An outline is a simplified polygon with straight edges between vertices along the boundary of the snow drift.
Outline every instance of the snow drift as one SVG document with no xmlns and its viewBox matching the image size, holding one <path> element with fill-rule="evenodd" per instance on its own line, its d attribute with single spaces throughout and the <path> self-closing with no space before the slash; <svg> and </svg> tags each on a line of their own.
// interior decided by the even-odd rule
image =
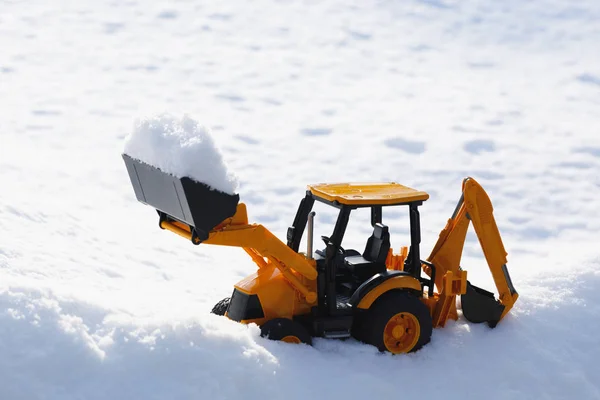
<svg viewBox="0 0 600 400">
<path fill-rule="evenodd" d="M 166 113 L 157 116 L 140 119 L 136 124 L 134 130 L 125 140 L 124 153 L 134 158 L 156 167 L 165 172 L 180 178 L 187 177 L 206 184 L 212 188 L 233 195 L 238 186 L 237 177 L 229 171 L 218 148 L 208 128 L 201 126 L 198 122 L 186 115 L 178 118 Z"/>
<path fill-rule="evenodd" d="M 48 292 L 17 290 L 0 292 L 0 395 L 3 399 L 32 398 L 65 399 L 127 399 L 132 397 L 148 399 L 213 399 L 343 398 L 348 399 L 383 398 L 400 391 L 407 396 L 447 397 L 450 389 L 453 398 L 520 399 L 593 399 L 600 398 L 595 369 L 598 352 L 595 324 L 600 314 L 600 264 L 596 261 L 577 267 L 568 274 L 551 274 L 520 282 L 523 294 L 513 312 L 494 329 L 465 322 L 463 318 L 433 332 L 432 342 L 416 353 L 394 357 L 351 339 L 345 341 L 316 339 L 313 347 L 275 342 L 261 338 L 257 326 L 246 326 L 206 313 L 179 322 L 147 323 L 113 315 L 109 311 L 83 303 L 60 300 Z"/>
</svg>

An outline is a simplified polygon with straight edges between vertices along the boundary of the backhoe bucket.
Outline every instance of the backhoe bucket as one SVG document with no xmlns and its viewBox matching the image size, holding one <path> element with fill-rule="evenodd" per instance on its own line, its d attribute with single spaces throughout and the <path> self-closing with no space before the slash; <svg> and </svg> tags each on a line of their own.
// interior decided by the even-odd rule
<svg viewBox="0 0 600 400">
<path fill-rule="evenodd" d="M 173 219 L 189 225 L 193 234 L 200 242 L 207 239 L 210 231 L 224 220 L 233 216 L 236 212 L 237 205 L 239 201 L 239 195 L 232 195 L 212 189 L 208 185 L 191 179 L 187 177 L 179 178 L 164 172 L 159 169 L 127 155 L 122 154 L 138 201 L 153 207 L 158 211 Z"/>
<path fill-rule="evenodd" d="M 461 295 L 461 301 L 463 316 L 469 321 L 475 323 L 487 322 L 490 327 L 494 328 L 499 321 L 504 310 L 505 306 L 495 299 L 494 294 L 471 284 L 467 280 L 467 290 L 465 294 Z"/>
</svg>

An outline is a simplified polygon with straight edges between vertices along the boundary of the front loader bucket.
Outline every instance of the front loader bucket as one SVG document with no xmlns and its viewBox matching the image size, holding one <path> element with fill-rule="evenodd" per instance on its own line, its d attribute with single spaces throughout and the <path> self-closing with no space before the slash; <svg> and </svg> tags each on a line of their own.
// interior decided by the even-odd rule
<svg viewBox="0 0 600 400">
<path fill-rule="evenodd" d="M 187 177 L 179 178 L 164 172 L 159 169 L 127 155 L 122 154 L 138 201 L 153 207 L 161 213 L 165 214 L 169 217 L 189 225 L 196 237 L 201 241 L 206 240 L 210 231 L 224 220 L 233 216 L 236 212 L 237 205 L 239 201 L 239 195 L 232 195 L 212 189 L 208 185 L 191 179 Z"/>
<path fill-rule="evenodd" d="M 490 327 L 493 328 L 497 325 L 505 308 L 497 299 L 496 301 L 494 294 L 471 284 L 467 280 L 467 290 L 465 294 L 461 295 L 461 301 L 463 316 L 469 321 L 475 323 L 487 322 Z"/>
</svg>

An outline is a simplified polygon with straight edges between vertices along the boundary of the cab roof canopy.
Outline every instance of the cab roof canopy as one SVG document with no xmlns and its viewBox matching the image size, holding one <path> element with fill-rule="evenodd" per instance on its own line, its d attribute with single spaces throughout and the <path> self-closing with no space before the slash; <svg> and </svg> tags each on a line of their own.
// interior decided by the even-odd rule
<svg viewBox="0 0 600 400">
<path fill-rule="evenodd" d="M 317 198 L 329 202 L 352 206 L 389 205 L 394 205 L 405 204 L 415 202 L 421 202 L 427 200 L 430 196 L 425 192 L 419 191 L 394 182 L 387 183 L 349 183 L 317 184 L 308 186 L 308 190 Z"/>
</svg>

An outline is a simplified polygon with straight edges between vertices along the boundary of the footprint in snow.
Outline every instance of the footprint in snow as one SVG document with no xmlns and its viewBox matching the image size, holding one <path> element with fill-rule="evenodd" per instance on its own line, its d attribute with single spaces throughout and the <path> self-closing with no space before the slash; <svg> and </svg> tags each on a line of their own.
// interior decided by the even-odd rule
<svg viewBox="0 0 600 400">
<path fill-rule="evenodd" d="M 247 144 L 251 145 L 255 145 L 260 144 L 260 141 L 249 136 L 241 135 L 239 135 L 235 138 Z"/>
<path fill-rule="evenodd" d="M 408 140 L 400 137 L 392 138 L 384 140 L 385 145 L 391 148 L 398 149 L 402 150 L 408 153 L 415 154 L 421 154 L 425 152 L 426 146 L 425 142 Z"/>
<path fill-rule="evenodd" d="M 301 130 L 301 133 L 306 136 L 326 136 L 331 134 L 332 133 L 332 129 L 322 128 L 306 128 Z"/>
<path fill-rule="evenodd" d="M 595 157 L 600 158 L 600 148 L 596 147 L 580 147 L 582 148 L 577 148 L 573 150 L 574 153 L 587 154 L 591 155 Z"/>
<path fill-rule="evenodd" d="M 476 140 L 472 140 L 467 142 L 463 145 L 464 150 L 472 154 L 480 154 L 484 152 L 491 152 L 495 151 L 496 147 L 494 141 L 490 140 L 482 139 L 478 139 Z"/>
<path fill-rule="evenodd" d="M 157 16 L 157 18 L 162 19 L 175 19 L 179 16 L 178 15 L 177 11 L 173 10 L 162 10 Z"/>
<path fill-rule="evenodd" d="M 600 76 L 593 75 L 588 73 L 585 73 L 578 76 L 577 75 L 577 80 L 580 82 L 587 84 L 600 86 Z"/>
</svg>

